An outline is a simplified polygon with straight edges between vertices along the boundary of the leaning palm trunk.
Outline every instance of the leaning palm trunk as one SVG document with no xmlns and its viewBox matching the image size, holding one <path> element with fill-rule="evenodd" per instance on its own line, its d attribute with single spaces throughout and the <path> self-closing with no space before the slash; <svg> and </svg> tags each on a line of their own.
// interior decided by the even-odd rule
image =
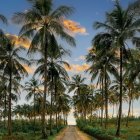
<svg viewBox="0 0 140 140">
<path fill-rule="evenodd" d="M 132 92 L 129 88 L 130 95 L 129 100 L 129 106 L 127 119 L 126 123 L 126 127 L 128 127 L 128 125 L 130 113 L 132 100 Z"/>
<path fill-rule="evenodd" d="M 11 99 L 12 85 L 12 70 L 10 67 L 9 80 L 9 94 L 8 99 L 9 105 L 8 103 L 9 108 L 8 115 L 8 134 L 10 137 L 12 133 L 12 129 L 11 116 Z"/>
<path fill-rule="evenodd" d="M 123 49 L 121 44 L 120 49 L 120 89 L 119 102 L 119 109 L 118 118 L 117 127 L 116 136 L 120 136 L 120 127 L 121 123 L 122 111 L 122 68 L 123 64 L 122 66 L 123 54 Z"/>
</svg>

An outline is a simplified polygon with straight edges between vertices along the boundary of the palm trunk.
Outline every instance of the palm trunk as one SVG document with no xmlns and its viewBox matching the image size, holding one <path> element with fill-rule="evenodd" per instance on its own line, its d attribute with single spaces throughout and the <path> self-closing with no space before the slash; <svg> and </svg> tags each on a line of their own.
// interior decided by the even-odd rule
<svg viewBox="0 0 140 140">
<path fill-rule="evenodd" d="M 58 122 L 57 111 L 56 112 L 56 128 L 58 132 Z"/>
<path fill-rule="evenodd" d="M 53 92 L 53 74 L 52 77 L 52 83 L 51 87 L 52 85 L 51 90 L 51 104 L 50 117 L 50 133 L 52 136 L 52 106 L 53 106 L 52 102 L 52 98 L 53 94 L 52 96 Z"/>
<path fill-rule="evenodd" d="M 34 135 L 35 133 L 35 119 L 36 121 L 35 114 L 35 89 L 34 92 Z"/>
<path fill-rule="evenodd" d="M 11 117 L 11 96 L 12 92 L 11 94 L 12 90 L 12 71 L 10 68 L 9 82 L 9 95 L 8 99 L 9 105 L 8 103 L 9 108 L 8 115 L 8 135 L 11 136 L 12 132 L 12 125 L 11 120 L 12 122 Z"/>
<path fill-rule="evenodd" d="M 7 102 L 6 104 L 7 96 L 6 92 L 5 91 L 4 104 L 4 112 L 5 110 L 4 115 L 4 126 L 6 129 L 6 118 L 7 108 L 6 106 Z"/>
<path fill-rule="evenodd" d="M 65 121 L 65 113 L 63 111 L 63 124 L 65 125 L 66 124 Z"/>
<path fill-rule="evenodd" d="M 108 122 L 108 94 L 107 87 L 107 83 L 106 70 L 106 64 L 105 66 L 105 71 L 104 69 L 105 75 L 105 82 L 104 80 L 105 84 L 104 82 L 105 86 L 105 113 L 106 119 L 105 124 L 105 128 L 107 128 Z"/>
<path fill-rule="evenodd" d="M 103 102 L 104 100 L 103 88 L 104 86 L 103 87 L 104 82 L 103 84 L 103 78 L 102 81 L 102 100 L 101 113 L 101 126 L 103 126 L 103 116 L 104 104 Z"/>
<path fill-rule="evenodd" d="M 114 104 L 113 102 L 113 107 L 112 118 L 114 118 Z"/>
<path fill-rule="evenodd" d="M 66 125 L 68 125 L 68 120 L 67 122 L 68 116 L 68 114 L 66 114 Z"/>
<path fill-rule="evenodd" d="M 44 38 L 43 39 L 44 43 L 43 41 L 44 45 L 44 59 L 45 57 L 44 62 L 44 94 L 42 106 L 42 138 L 46 138 L 47 137 L 46 130 L 45 118 L 46 110 L 46 96 L 47 92 L 46 94 L 47 90 L 47 50 L 48 44 L 46 43 L 49 43 L 45 40 L 47 39 L 46 36 L 46 29 L 44 26 Z"/>
<path fill-rule="evenodd" d="M 54 87 L 55 85 L 54 91 L 55 89 L 54 93 L 55 91 L 55 99 L 56 109 L 57 107 L 57 103 L 56 105 L 57 97 L 57 92 L 56 79 L 55 80 L 55 84 Z M 56 128 L 58 132 L 58 115 L 57 117 L 58 113 L 57 115 L 57 109 L 56 112 Z"/>
<path fill-rule="evenodd" d="M 133 105 L 133 98 L 132 100 L 132 118 L 134 116 L 134 112 Z"/>
<path fill-rule="evenodd" d="M 131 92 L 130 94 L 129 101 L 129 106 L 127 119 L 126 123 L 126 127 L 128 127 L 128 125 L 130 113 L 132 100 L 132 93 L 131 90 L 128 91 Z"/>
<path fill-rule="evenodd" d="M 116 104 L 116 121 L 115 124 L 117 128 L 118 117 L 119 109 L 118 108 L 118 104 Z"/>
<path fill-rule="evenodd" d="M 84 112 L 85 121 L 86 121 L 87 115 L 87 111 L 85 107 Z"/>
<path fill-rule="evenodd" d="M 92 123 L 92 106 L 91 104 L 90 116 L 90 123 Z"/>
<path fill-rule="evenodd" d="M 120 136 L 120 127 L 121 123 L 122 111 L 122 71 L 123 63 L 122 65 L 123 55 L 123 49 L 121 45 L 120 47 L 120 89 L 119 102 L 120 103 L 119 106 L 119 112 L 117 126 L 116 136 Z"/>
</svg>

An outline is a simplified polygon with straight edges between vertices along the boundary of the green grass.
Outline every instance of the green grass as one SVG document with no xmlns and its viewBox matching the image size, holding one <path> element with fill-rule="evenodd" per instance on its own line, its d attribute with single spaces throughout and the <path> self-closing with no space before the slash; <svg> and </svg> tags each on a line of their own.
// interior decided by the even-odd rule
<svg viewBox="0 0 140 140">
<path fill-rule="evenodd" d="M 13 135 L 11 135 L 15 138 L 9 138 L 7 138 L 11 140 L 12 139 L 16 139 L 21 140 L 19 139 L 26 140 L 41 140 L 41 126 L 39 121 L 36 121 L 35 128 L 36 133 L 35 134 L 33 133 L 34 129 L 34 123 L 32 121 L 20 120 L 14 120 L 12 126 L 13 126 L 12 129 Z M 57 130 L 55 126 L 54 125 L 52 131 L 54 135 L 49 137 L 48 140 L 53 140 L 55 139 L 55 135 L 57 135 L 57 131 L 59 131 L 65 127 L 64 125 L 60 124 Z M 7 135 L 7 130 L 4 126 L 4 122 L 0 122 L 0 140 L 2 140 L 2 137 Z M 49 129 L 47 125 L 46 128 L 47 129 Z M 47 132 L 49 136 L 49 131 L 47 131 Z"/>
<path fill-rule="evenodd" d="M 121 129 L 121 134 L 120 139 L 123 140 L 140 140 L 140 120 L 132 120 L 129 122 L 129 126 L 127 128 L 125 125 L 126 122 L 124 121 L 122 122 Z M 98 125 L 97 124 L 97 123 L 90 124 L 89 122 L 87 123 L 89 127 L 90 125 L 93 129 L 97 129 L 98 134 L 100 131 L 100 134 L 104 134 L 105 133 L 111 136 L 115 136 L 116 131 L 116 127 L 114 123 L 112 122 L 114 121 L 110 121 L 109 125 L 108 123 L 108 128 L 107 130 L 103 128 L 102 128 Z M 84 128 L 86 127 L 85 122 L 83 126 Z M 84 130 L 83 127 L 82 129 Z"/>
<path fill-rule="evenodd" d="M 129 127 L 126 127 L 124 122 L 122 125 L 121 126 L 121 139 L 128 140 L 140 140 L 140 121 L 130 121 L 129 123 Z M 111 135 L 115 135 L 116 129 L 114 124 L 110 123 L 108 127 L 108 128 L 107 132 Z"/>
<path fill-rule="evenodd" d="M 45 140 L 47 139 L 41 139 L 41 133 L 35 133 L 37 134 L 29 133 L 17 133 L 12 135 L 20 136 L 24 138 L 24 140 Z M 55 140 L 55 138 L 57 134 L 53 134 L 55 135 L 49 136 L 47 140 L 51 140 Z M 0 134 L 0 140 L 2 140 L 2 138 L 3 134 Z"/>
</svg>

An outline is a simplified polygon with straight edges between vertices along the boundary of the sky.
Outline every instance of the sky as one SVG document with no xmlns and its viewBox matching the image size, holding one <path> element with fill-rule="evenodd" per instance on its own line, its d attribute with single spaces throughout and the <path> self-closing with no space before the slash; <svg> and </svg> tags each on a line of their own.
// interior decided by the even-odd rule
<svg viewBox="0 0 140 140">
<path fill-rule="evenodd" d="M 72 34 L 75 38 L 76 40 L 76 47 L 71 49 L 72 54 L 70 58 L 69 57 L 65 58 L 71 65 L 71 70 L 68 70 L 70 75 L 73 75 L 77 73 L 81 73 L 82 75 L 86 76 L 88 81 L 90 81 L 90 76 L 82 72 L 89 66 L 85 63 L 84 58 L 84 57 L 88 52 L 88 50 L 91 46 L 91 42 L 92 38 L 101 30 L 96 30 L 93 28 L 93 24 L 95 21 L 99 21 L 104 22 L 105 18 L 105 12 L 113 10 L 114 0 L 54 0 L 54 8 L 55 8 L 61 5 L 66 5 L 71 6 L 75 8 L 74 13 L 69 17 L 68 22 L 69 22 L 77 27 L 81 27 L 79 28 L 83 30 L 75 30 L 77 31 Z M 26 10 L 30 7 L 29 3 L 25 0 L 0 0 L 0 14 L 2 14 L 6 16 L 9 22 L 9 25 L 7 26 L 0 24 L 0 28 L 3 28 L 4 31 L 9 34 L 18 35 L 19 31 L 21 27 L 12 23 L 11 19 L 15 12 L 22 12 Z M 125 7 L 131 2 L 135 1 L 133 0 L 120 0 L 121 4 Z M 75 124 L 74 119 L 72 113 L 69 116 L 69 123 L 73 124 L 74 122 Z M 24 99 L 25 96 L 23 91 L 20 102 L 21 103 L 27 102 Z M 30 76 L 31 75 L 34 68 L 31 69 L 27 68 L 29 72 Z M 135 103 L 137 112 L 139 111 L 140 113 L 140 110 L 138 110 L 138 106 L 139 102 Z M 124 110 L 127 110 L 127 106 L 125 104 L 124 106 Z M 64 43 L 65 47 L 71 48 L 65 44 Z"/>
</svg>

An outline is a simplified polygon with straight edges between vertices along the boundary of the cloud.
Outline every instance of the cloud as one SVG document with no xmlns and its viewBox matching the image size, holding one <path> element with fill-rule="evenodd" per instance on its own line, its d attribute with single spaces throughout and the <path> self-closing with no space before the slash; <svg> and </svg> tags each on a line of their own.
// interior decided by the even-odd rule
<svg viewBox="0 0 140 140">
<path fill-rule="evenodd" d="M 25 64 L 23 65 L 26 70 L 29 74 L 33 74 L 35 70 L 35 67 L 33 67 L 29 66 Z"/>
<path fill-rule="evenodd" d="M 14 45 L 21 46 L 22 46 L 28 49 L 30 45 L 30 41 L 28 39 L 21 37 L 23 38 L 19 38 L 17 35 L 7 34 L 5 35 L 14 43 L 16 44 Z"/>
<path fill-rule="evenodd" d="M 74 21 L 66 19 L 63 19 L 63 22 L 64 26 L 68 32 L 68 33 L 76 35 L 75 34 L 87 35 L 88 34 L 86 30 L 86 28 L 82 27 L 81 27 L 80 23 L 78 23 Z"/>
<path fill-rule="evenodd" d="M 86 60 L 85 59 L 85 56 L 82 55 L 80 56 L 79 57 L 74 59 L 75 62 L 82 61 Z"/>
<path fill-rule="evenodd" d="M 64 66 L 67 71 L 76 73 L 77 72 L 82 72 L 88 69 L 89 67 L 89 65 L 85 63 L 81 65 L 77 64 L 71 64 L 70 67 L 65 66 L 67 65 Z"/>
</svg>

